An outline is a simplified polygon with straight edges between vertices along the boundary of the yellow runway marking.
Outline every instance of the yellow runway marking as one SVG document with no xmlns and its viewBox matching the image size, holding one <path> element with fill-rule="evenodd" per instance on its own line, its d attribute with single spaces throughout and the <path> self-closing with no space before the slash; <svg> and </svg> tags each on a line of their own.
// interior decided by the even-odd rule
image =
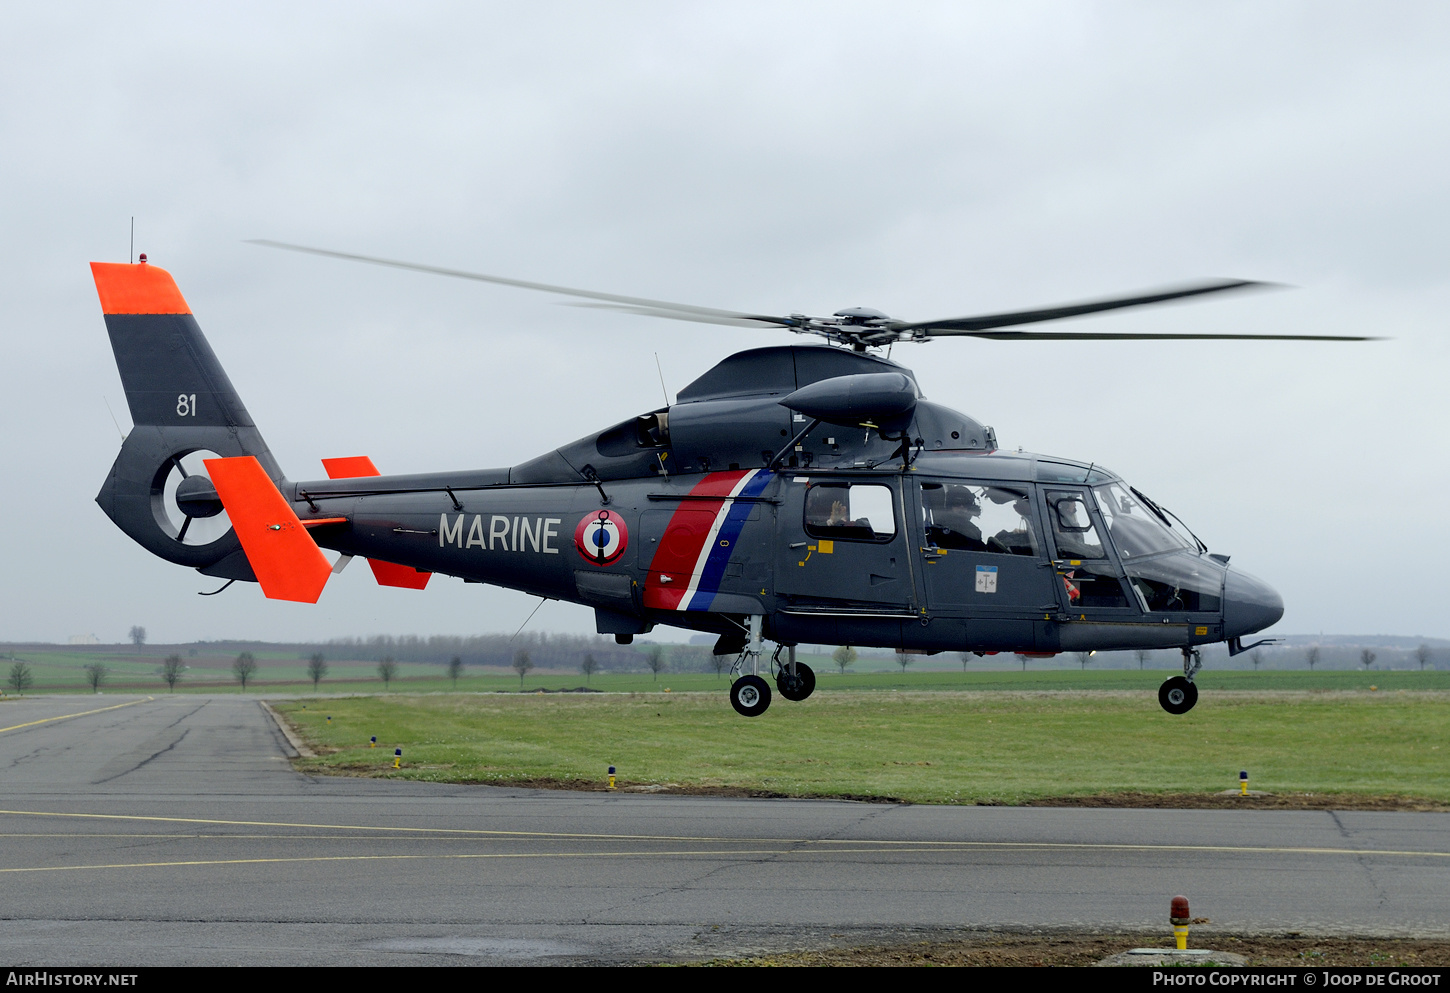
<svg viewBox="0 0 1450 993">
<path fill-rule="evenodd" d="M 345 862 L 537 859 L 602 858 L 645 858 L 678 857 L 731 859 L 748 856 L 780 859 L 788 856 L 890 854 L 963 851 L 959 843 L 946 843 L 936 847 L 901 848 L 898 844 L 888 842 L 889 847 L 851 847 L 829 852 L 817 850 L 793 851 L 778 848 L 662 851 L 610 851 L 417 854 L 339 856 L 302 856 L 271 858 L 188 860 L 107 864 L 0 868 L 0 874 L 64 871 L 199 867 L 213 866 Z M 1445 855 L 1450 853 L 1390 852 L 1369 853 L 1353 850 L 1311 849 L 1247 849 L 1251 851 L 1306 851 L 1321 853 L 1400 855 Z M 981 843 L 984 847 L 1013 848 L 1111 848 L 1132 849 L 1136 846 L 1110 845 L 1066 845 L 1036 844 L 1000 845 Z M 921 847 L 931 843 L 912 843 Z"/>
<path fill-rule="evenodd" d="M 153 701 L 155 697 L 147 697 L 146 700 L 137 700 L 111 706 L 78 713 L 56 716 L 3 728 L 0 728 L 1 733 L 51 722 L 99 713 L 130 706 L 143 702 Z"/>
<path fill-rule="evenodd" d="M 843 855 L 853 852 L 967 851 L 982 850 L 1017 851 L 1071 851 L 1180 852 L 1450 858 L 1450 852 L 1423 850 L 1394 850 L 1290 846 L 1244 846 L 1224 845 L 974 841 L 915 841 L 882 839 L 728 838 L 705 836 L 671 836 L 545 832 L 323 824 L 59 812 L 0 810 L 0 815 L 218 825 L 242 827 L 268 827 L 431 836 L 437 840 L 477 840 L 604 841 L 771 845 L 773 854 L 786 854 L 789 846 L 823 849 L 838 848 Z M 381 858 L 480 857 L 459 855 L 371 856 Z M 107 835 L 57 833 L 48 836 L 70 838 L 103 837 Z M 234 835 L 197 834 L 185 836 L 199 838 L 230 838 Z M 376 835 L 364 834 L 355 839 L 333 838 L 328 840 L 359 840 Z M 259 835 L 263 838 L 285 838 L 281 835 Z M 701 854 L 693 850 L 679 854 Z M 747 854 L 736 849 L 732 854 Z"/>
<path fill-rule="evenodd" d="M 469 836 L 412 838 L 406 837 L 391 838 L 351 834 L 295 834 L 273 833 L 266 834 L 210 833 L 193 832 L 185 833 L 64 832 L 0 833 L 0 839 L 60 839 L 81 841 L 110 839 L 250 841 L 261 840 L 318 841 L 422 841 L 455 842 L 487 840 Z M 759 843 L 761 839 L 742 839 L 740 843 Z M 632 840 L 627 838 L 602 838 L 597 840 Z M 548 837 L 536 840 L 562 840 Z"/>
<path fill-rule="evenodd" d="M 129 815 L 113 815 L 86 813 L 0 810 L 0 815 L 4 815 L 218 825 L 244 827 L 267 827 L 368 832 L 387 832 L 413 834 L 552 839 L 637 840 L 689 842 L 728 842 L 741 841 L 774 842 L 776 839 L 742 839 L 616 834 L 601 834 L 511 831 L 393 826 L 318 824 L 302 822 L 278 822 Z"/>
<path fill-rule="evenodd" d="M 239 865 L 284 863 L 443 860 L 473 859 L 480 860 L 559 858 L 629 858 L 669 856 L 707 856 L 778 855 L 783 853 L 772 849 L 758 851 L 602 852 L 513 853 L 482 853 L 419 855 L 326 856 L 244 859 L 200 860 L 138 863 L 2 868 L 0 873 L 13 873 L 113 869 L 186 867 L 192 866 Z"/>
</svg>

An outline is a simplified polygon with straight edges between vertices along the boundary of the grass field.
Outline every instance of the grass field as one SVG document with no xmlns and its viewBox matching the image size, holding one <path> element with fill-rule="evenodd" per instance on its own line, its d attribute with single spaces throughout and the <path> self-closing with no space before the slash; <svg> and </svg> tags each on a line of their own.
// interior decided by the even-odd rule
<svg viewBox="0 0 1450 993">
<path fill-rule="evenodd" d="M 1162 713 L 1150 688 L 1076 692 L 1012 689 L 920 692 L 884 689 L 818 693 L 801 705 L 778 702 L 761 719 L 743 720 L 730 709 L 722 692 L 591 694 L 387 695 L 278 701 L 274 703 L 323 754 L 300 765 L 321 772 L 441 781 L 601 783 L 610 764 L 618 767 L 621 783 L 745 789 L 797 796 L 877 796 L 936 803 L 1008 803 L 1129 791 L 1175 793 L 1212 792 L 1235 787 L 1239 770 L 1249 770 L 1253 788 L 1267 791 L 1399 795 L 1450 803 L 1450 691 L 1382 687 L 1376 691 L 1332 688 L 1214 692 L 1208 682 L 1197 708 L 1181 718 Z M 403 748 L 404 768 L 390 767 L 394 747 Z M 1141 674 L 1154 686 L 1163 674 Z"/>
</svg>

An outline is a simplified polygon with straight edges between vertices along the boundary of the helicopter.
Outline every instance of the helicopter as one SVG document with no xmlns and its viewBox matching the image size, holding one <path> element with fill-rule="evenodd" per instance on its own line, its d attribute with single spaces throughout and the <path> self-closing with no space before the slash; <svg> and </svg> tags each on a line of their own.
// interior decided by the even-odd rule
<svg viewBox="0 0 1450 993">
<path fill-rule="evenodd" d="M 1316 335 L 1109 333 L 1021 330 L 1027 325 L 1262 286 L 1226 279 L 1033 310 L 913 323 L 861 306 L 823 317 L 739 312 L 565 287 L 276 242 L 260 245 L 570 296 L 589 306 L 697 322 L 783 329 L 824 341 L 750 348 L 722 359 L 666 403 L 510 468 L 384 476 L 366 455 L 322 459 L 326 479 L 291 481 L 278 465 L 169 273 L 147 262 L 90 264 L 133 424 L 96 500 L 117 527 L 154 555 L 217 579 L 258 583 L 267 598 L 316 603 L 329 578 L 363 556 L 381 585 L 422 591 L 435 573 L 592 607 L 598 632 L 625 644 L 663 624 L 717 636 L 714 654 L 735 656 L 728 699 L 743 717 L 765 714 L 775 692 L 797 703 L 812 695 L 816 675 L 795 653 L 801 643 L 890 648 L 915 655 L 950 651 L 1047 657 L 1066 651 L 1179 648 L 1184 671 L 1161 684 L 1158 702 L 1172 715 L 1194 708 L 1202 646 L 1225 641 L 1232 656 L 1269 641 L 1243 642 L 1283 616 L 1280 594 L 1208 548 L 1172 512 L 1098 464 L 999 449 L 993 427 L 924 398 L 913 371 L 878 353 L 883 346 L 955 336 L 1010 340 L 1236 339 L 1363 342 L 1369 338 Z"/>
</svg>

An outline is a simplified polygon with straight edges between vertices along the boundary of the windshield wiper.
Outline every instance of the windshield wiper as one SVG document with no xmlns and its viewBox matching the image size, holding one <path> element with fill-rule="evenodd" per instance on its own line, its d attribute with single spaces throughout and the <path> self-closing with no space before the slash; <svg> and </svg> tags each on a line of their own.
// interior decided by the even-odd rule
<svg viewBox="0 0 1450 993">
<path fill-rule="evenodd" d="M 1173 524 L 1168 519 L 1163 510 L 1153 501 L 1134 487 L 1129 486 L 1130 492 L 1135 496 L 1147 507 L 1167 526 L 1171 528 Z"/>
<path fill-rule="evenodd" d="M 1172 523 L 1167 518 L 1172 517 L 1193 539 L 1200 553 L 1208 552 L 1208 547 L 1188 526 L 1184 521 L 1171 511 L 1161 507 L 1134 487 L 1129 486 L 1129 490 L 1166 525 L 1172 529 Z"/>
</svg>

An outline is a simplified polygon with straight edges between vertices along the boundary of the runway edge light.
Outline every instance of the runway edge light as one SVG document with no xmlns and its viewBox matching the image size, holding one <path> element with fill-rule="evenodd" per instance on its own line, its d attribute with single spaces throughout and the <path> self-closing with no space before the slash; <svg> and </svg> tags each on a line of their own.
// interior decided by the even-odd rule
<svg viewBox="0 0 1450 993">
<path fill-rule="evenodd" d="M 616 789 L 616 768 L 612 765 L 608 767 L 608 780 L 607 789 L 612 790 Z"/>
<path fill-rule="evenodd" d="M 1188 927 L 1191 918 L 1188 900 L 1186 896 L 1178 895 L 1171 898 L 1170 911 L 1170 921 L 1174 926 L 1174 932 L 1177 950 L 1187 950 Z"/>
<path fill-rule="evenodd" d="M 394 755 L 394 769 L 399 769 L 401 760 L 402 750 L 401 748 L 396 748 Z"/>
<path fill-rule="evenodd" d="M 1240 795 L 1244 796 L 1248 796 L 1248 774 L 1246 770 L 1239 773 Z"/>
</svg>

